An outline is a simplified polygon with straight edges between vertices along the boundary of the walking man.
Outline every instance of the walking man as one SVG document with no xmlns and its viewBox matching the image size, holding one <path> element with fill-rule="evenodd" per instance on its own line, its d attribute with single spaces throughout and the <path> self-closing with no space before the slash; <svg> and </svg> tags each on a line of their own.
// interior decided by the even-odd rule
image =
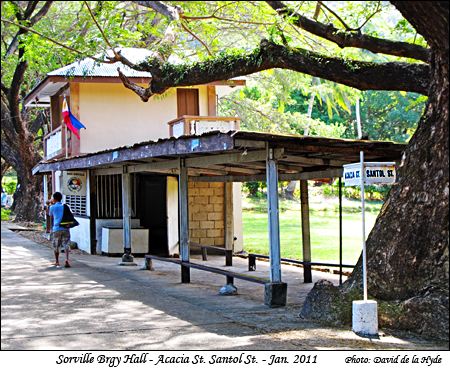
<svg viewBox="0 0 450 372">
<path fill-rule="evenodd" d="M 62 198 L 62 194 L 59 192 L 55 192 L 52 199 L 53 205 L 50 206 L 49 214 L 52 219 L 52 241 L 54 250 L 55 260 L 55 266 L 58 267 L 60 266 L 59 261 L 60 248 L 62 247 L 65 251 L 66 258 L 64 267 L 68 268 L 71 267 L 69 263 L 69 252 L 70 232 L 69 228 L 64 227 L 60 226 L 63 216 L 64 207 L 61 202 Z"/>
</svg>

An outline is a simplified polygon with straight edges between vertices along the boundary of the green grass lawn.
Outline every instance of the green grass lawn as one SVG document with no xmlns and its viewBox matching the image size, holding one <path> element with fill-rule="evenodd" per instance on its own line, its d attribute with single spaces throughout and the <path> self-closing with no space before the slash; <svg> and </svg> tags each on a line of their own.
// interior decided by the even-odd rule
<svg viewBox="0 0 450 372">
<path fill-rule="evenodd" d="M 339 227 L 338 202 L 336 198 L 326 198 L 310 195 L 310 209 L 311 247 L 312 261 L 327 262 L 339 262 Z M 268 217 L 265 210 L 266 202 L 264 198 L 258 199 L 248 199 L 243 199 L 243 212 L 244 250 L 248 252 L 264 254 L 268 255 Z M 280 232 L 281 256 L 287 258 L 302 259 L 302 246 L 301 225 L 300 202 L 280 200 Z M 343 205 L 343 263 L 354 264 L 360 256 L 361 248 L 361 215 L 358 201 L 344 200 Z M 366 234 L 369 233 L 374 224 L 382 203 L 378 202 L 368 202 L 366 213 Z"/>
</svg>

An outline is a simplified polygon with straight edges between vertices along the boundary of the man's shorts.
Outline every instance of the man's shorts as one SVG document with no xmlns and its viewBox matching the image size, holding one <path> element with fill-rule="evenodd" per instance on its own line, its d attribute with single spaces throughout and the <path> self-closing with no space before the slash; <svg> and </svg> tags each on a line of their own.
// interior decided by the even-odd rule
<svg viewBox="0 0 450 372">
<path fill-rule="evenodd" d="M 59 250 L 61 247 L 65 249 L 69 249 L 70 235 L 70 231 L 68 230 L 62 230 L 58 231 L 52 232 L 52 241 L 54 250 L 59 252 Z"/>
</svg>

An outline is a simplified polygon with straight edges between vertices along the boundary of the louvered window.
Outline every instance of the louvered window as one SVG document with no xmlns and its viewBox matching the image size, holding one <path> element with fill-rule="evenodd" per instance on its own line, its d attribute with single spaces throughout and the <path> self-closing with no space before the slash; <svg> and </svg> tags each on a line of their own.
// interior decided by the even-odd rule
<svg viewBox="0 0 450 372">
<path fill-rule="evenodd" d="M 71 210 L 74 215 L 83 216 L 87 216 L 86 200 L 86 196 L 72 195 L 74 196 L 66 195 L 65 203 L 69 206 Z"/>
</svg>

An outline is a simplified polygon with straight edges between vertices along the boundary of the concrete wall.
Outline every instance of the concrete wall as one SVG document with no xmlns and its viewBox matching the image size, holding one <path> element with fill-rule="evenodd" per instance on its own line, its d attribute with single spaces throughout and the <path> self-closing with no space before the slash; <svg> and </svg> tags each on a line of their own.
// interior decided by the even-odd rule
<svg viewBox="0 0 450 372">
<path fill-rule="evenodd" d="M 236 239 L 234 242 L 234 246 L 233 248 L 234 252 L 239 252 L 243 250 L 243 234 L 242 211 L 242 198 L 241 183 L 233 183 L 233 226 L 234 236 Z"/>
<path fill-rule="evenodd" d="M 193 242 L 208 245 L 224 246 L 224 184 L 219 182 L 189 182 L 188 188 L 189 202 L 189 230 L 190 241 Z"/>
<path fill-rule="evenodd" d="M 119 254 L 119 255 L 124 253 L 123 233 L 123 228 L 112 228 L 102 227 L 102 245 L 101 249 L 103 253 L 110 254 Z M 147 254 L 149 251 L 149 230 L 140 228 L 136 229 L 131 228 L 131 250 L 133 254 L 139 253 L 140 254 Z"/>
<path fill-rule="evenodd" d="M 171 89 L 162 95 L 153 97 L 146 103 L 142 102 L 138 96 L 118 83 L 79 83 L 79 111 L 80 121 L 88 128 L 80 131 L 80 153 L 88 153 L 133 144 L 149 140 L 155 140 L 169 137 L 169 128 L 167 123 L 177 117 L 177 110 L 176 89 Z M 199 103 L 200 115 L 208 115 L 207 86 L 199 86 Z"/>
<path fill-rule="evenodd" d="M 102 229 L 104 226 L 113 227 L 122 227 L 123 225 L 123 220 L 121 219 L 96 219 L 95 223 L 96 227 L 96 241 L 97 239 L 96 250 L 97 254 L 101 254 L 102 250 Z M 140 220 L 138 219 L 131 219 L 131 226 L 132 228 L 139 227 L 140 225 Z"/>
<path fill-rule="evenodd" d="M 84 251 L 90 253 L 90 246 L 91 242 L 90 235 L 90 217 L 82 217 L 76 216 L 76 220 L 79 222 L 79 226 L 70 229 L 71 241 L 76 242 L 79 249 Z"/>
</svg>

